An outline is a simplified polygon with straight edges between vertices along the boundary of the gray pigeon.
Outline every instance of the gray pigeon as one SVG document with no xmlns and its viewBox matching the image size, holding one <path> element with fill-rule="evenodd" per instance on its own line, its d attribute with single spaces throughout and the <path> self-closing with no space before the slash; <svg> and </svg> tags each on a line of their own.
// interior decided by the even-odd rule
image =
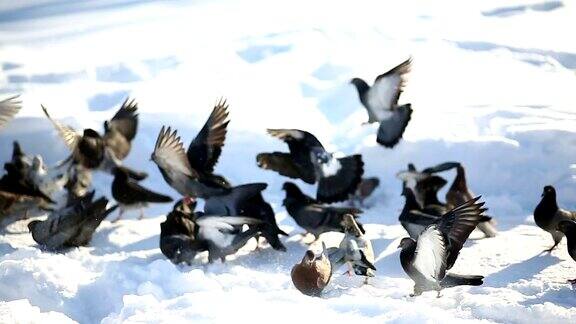
<svg viewBox="0 0 576 324">
<path fill-rule="evenodd" d="M 365 284 L 369 283 L 367 278 L 375 276 L 376 267 L 374 265 L 374 252 L 370 240 L 366 239 L 357 224 L 354 217 L 350 214 L 345 214 L 343 220 L 343 224 L 345 228 L 345 235 L 338 248 L 334 248 L 328 249 L 328 255 L 331 262 L 333 271 L 345 263 L 348 265 L 348 275 L 354 274 L 365 277 Z"/>
<path fill-rule="evenodd" d="M 412 111 L 411 104 L 407 104 L 399 106 L 398 101 L 406 82 L 406 74 L 411 70 L 411 58 L 407 60 L 385 73 L 377 77 L 371 87 L 363 80 L 359 78 L 352 79 L 351 82 L 357 89 L 360 101 L 367 111 L 369 118 L 368 123 L 380 122 L 380 124 L 377 135 L 377 142 L 382 145 L 388 148 L 394 147 L 400 140 L 411 118 Z"/>
<path fill-rule="evenodd" d="M 213 173 L 215 167 L 221 154 L 227 133 L 228 117 L 228 106 L 225 100 L 219 100 L 208 119 L 196 137 L 190 144 L 186 152 L 176 130 L 172 131 L 170 127 L 161 129 L 151 159 L 158 167 L 165 181 L 179 193 L 183 196 L 204 198 L 227 193 L 230 185 L 226 179 Z"/>
<path fill-rule="evenodd" d="M 275 171 L 284 176 L 295 179 L 300 179 L 309 184 L 318 183 L 316 200 L 326 203 L 330 203 L 347 200 L 350 195 L 355 193 L 362 178 L 364 167 L 361 155 L 353 155 L 340 158 L 334 157 L 332 153 L 327 152 L 318 139 L 311 133 L 295 129 L 268 129 L 269 134 L 284 141 L 289 147 L 289 153 L 277 152 L 257 154 L 257 163 L 259 167 Z"/>
<path fill-rule="evenodd" d="M 259 234 L 258 228 L 252 227 L 244 231 L 239 230 L 239 226 L 246 225 L 254 225 L 262 222 L 255 218 L 240 216 L 206 215 L 204 213 L 196 212 L 194 222 L 197 227 L 196 235 L 196 239 L 205 241 L 207 246 L 209 263 L 212 263 L 219 258 L 224 263 L 226 256 L 234 254 L 248 242 L 252 238 Z"/>
<path fill-rule="evenodd" d="M 118 207 L 116 206 L 106 210 L 108 200 L 103 197 L 93 202 L 94 192 L 92 192 L 79 199 L 74 203 L 70 205 L 52 213 L 47 220 L 43 221 L 34 220 L 27 225 L 32 235 L 33 239 L 39 244 L 49 250 L 59 250 L 69 247 L 77 247 L 87 245 L 90 241 L 95 230 L 106 217 Z"/>
</svg>

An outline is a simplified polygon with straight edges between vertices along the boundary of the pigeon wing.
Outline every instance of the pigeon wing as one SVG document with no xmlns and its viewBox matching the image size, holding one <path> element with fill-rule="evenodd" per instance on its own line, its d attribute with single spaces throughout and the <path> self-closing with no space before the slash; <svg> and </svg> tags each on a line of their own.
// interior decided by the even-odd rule
<svg viewBox="0 0 576 324">
<path fill-rule="evenodd" d="M 196 170 L 206 173 L 212 173 L 217 163 L 222 151 L 226 137 L 228 122 L 228 105 L 225 99 L 221 99 L 215 106 L 208 119 L 201 130 L 196 137 L 190 144 L 187 152 L 187 156 L 190 164 Z"/>
<path fill-rule="evenodd" d="M 1 101 L 0 102 L 0 130 L 11 120 L 12 120 L 21 108 L 21 101 L 19 100 L 19 96 L 13 96 Z"/>
</svg>

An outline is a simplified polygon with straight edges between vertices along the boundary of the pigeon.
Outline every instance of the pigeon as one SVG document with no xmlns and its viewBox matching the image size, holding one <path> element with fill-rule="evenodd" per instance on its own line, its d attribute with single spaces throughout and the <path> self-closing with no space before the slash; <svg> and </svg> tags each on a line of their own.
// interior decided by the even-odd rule
<svg viewBox="0 0 576 324">
<path fill-rule="evenodd" d="M 72 153 L 65 162 L 71 161 L 76 164 L 80 164 L 87 169 L 97 169 L 112 173 L 116 167 L 121 165 L 123 160 L 127 157 L 131 149 L 131 143 L 136 136 L 138 125 L 138 120 L 137 105 L 134 100 L 126 99 L 120 108 L 110 121 L 104 121 L 104 135 L 100 135 L 96 130 L 90 129 L 85 129 L 82 134 L 77 132 L 74 128 L 63 124 L 51 117 L 46 107 L 42 106 L 44 113 L 54 126 L 66 145 Z M 146 173 L 126 169 L 131 177 L 137 180 L 142 180 L 147 177 Z"/>
<path fill-rule="evenodd" d="M 480 220 L 485 209 L 482 202 L 478 202 L 481 197 L 477 197 L 456 208 L 444 215 L 435 223 L 427 227 L 420 235 L 417 240 L 410 238 L 403 238 L 399 245 L 401 249 L 400 258 L 402 268 L 415 283 L 413 296 L 417 296 L 426 291 L 436 290 L 440 298 L 440 289 L 463 285 L 481 285 L 483 281 L 483 276 L 467 276 L 446 274 L 446 271 L 452 268 L 465 242 Z"/>
<path fill-rule="evenodd" d="M 18 95 L 16 95 L 0 101 L 0 130 L 4 128 L 14 117 L 18 113 L 21 108 L 21 102 Z"/>
<path fill-rule="evenodd" d="M 410 187 L 414 193 L 415 197 L 423 212 L 434 215 L 440 216 L 444 214 L 449 210 L 473 198 L 473 193 L 467 188 L 465 179 L 464 170 L 460 163 L 456 162 L 445 162 L 432 167 L 426 168 L 419 172 L 413 165 L 409 166 L 409 171 L 399 172 L 398 177 L 402 179 L 406 185 Z M 457 175 L 454 181 L 446 195 L 447 202 L 443 203 L 438 199 L 437 194 L 440 189 L 446 185 L 447 181 L 436 174 L 438 173 L 450 170 L 455 168 L 458 170 Z M 484 233 L 485 237 L 494 237 L 497 233 L 492 216 L 484 215 L 477 228 Z"/>
<path fill-rule="evenodd" d="M 206 242 L 208 253 L 208 263 L 212 263 L 219 258 L 223 263 L 228 255 L 234 254 L 248 242 L 252 238 L 259 234 L 258 230 L 255 226 L 243 231 L 238 226 L 247 225 L 253 225 L 261 223 L 261 221 L 252 217 L 236 216 L 212 215 L 207 215 L 200 212 L 196 212 L 194 222 L 197 227 L 196 238 Z"/>
<path fill-rule="evenodd" d="M 473 198 L 474 194 L 468 189 L 464 167 L 460 163 L 454 162 L 448 162 L 447 165 L 451 163 L 455 165 L 457 172 L 456 176 L 451 186 L 446 194 L 446 201 L 448 206 L 452 208 L 461 204 Z M 489 220 L 480 222 L 477 227 L 481 231 L 484 233 L 485 237 L 494 237 L 497 235 L 497 231 L 493 217 L 487 216 Z"/>
<path fill-rule="evenodd" d="M 254 183 L 237 186 L 230 189 L 230 193 L 225 195 L 213 196 L 207 199 L 205 203 L 204 212 L 210 215 L 243 216 L 255 218 L 261 221 L 259 224 L 248 226 L 255 227 L 261 232 L 257 236 L 257 242 L 261 234 L 275 250 L 286 251 L 286 247 L 282 243 L 278 237 L 278 235 L 288 236 L 288 234 L 280 229 L 277 224 L 274 211 L 270 205 L 264 199 L 261 192 L 266 189 L 267 184 L 263 183 Z"/>
<path fill-rule="evenodd" d="M 320 202 L 331 203 L 346 200 L 352 194 L 356 192 L 364 171 L 364 165 L 361 155 L 353 155 L 340 158 L 334 157 L 332 153 L 328 153 L 316 137 L 308 132 L 295 129 L 268 129 L 269 134 L 282 140 L 288 144 L 290 153 L 275 152 L 257 154 L 257 160 L 258 166 L 264 169 L 269 169 L 289 178 L 300 179 L 309 184 L 318 183 L 316 198 Z"/>
<path fill-rule="evenodd" d="M 332 274 L 332 267 L 326 252 L 326 247 L 323 243 L 323 252 L 317 257 L 314 252 L 310 250 L 306 251 L 306 252 L 300 263 L 296 264 L 291 271 L 291 276 L 294 286 L 302 293 L 309 296 L 320 297 L 322 292 L 330 281 Z"/>
<path fill-rule="evenodd" d="M 355 208 L 327 206 L 319 202 L 304 194 L 294 183 L 287 182 L 282 186 L 286 192 L 286 196 L 283 203 L 289 215 L 294 219 L 297 224 L 309 233 L 313 234 L 316 241 L 322 233 L 329 232 L 345 232 L 345 227 L 343 224 L 344 215 L 351 214 L 356 218 L 362 211 Z M 364 230 L 361 224 L 358 225 L 364 234 Z"/>
<path fill-rule="evenodd" d="M 4 191 L 13 194 L 39 198 L 38 201 L 42 206 L 49 204 L 53 204 L 54 202 L 47 194 L 43 192 L 33 180 L 30 175 L 32 174 L 32 164 L 27 156 L 23 152 L 18 142 L 13 142 L 13 149 L 12 160 L 9 162 L 4 164 L 4 168 L 6 172 L 0 179 L 0 191 Z M 37 165 L 36 167 L 37 171 L 41 167 Z"/>
<path fill-rule="evenodd" d="M 570 220 L 563 220 L 558 223 L 557 230 L 561 232 L 566 236 L 567 240 L 567 244 L 568 252 L 572 259 L 576 261 L 576 221 Z M 576 279 L 571 279 L 573 280 L 568 280 L 569 284 L 576 285 Z"/>
<path fill-rule="evenodd" d="M 350 196 L 350 202 L 353 207 L 357 201 L 361 207 L 364 206 L 364 200 L 370 196 L 380 184 L 380 180 L 374 176 L 369 178 L 363 178 L 359 184 L 357 189 L 355 193 Z"/>
<path fill-rule="evenodd" d="M 369 283 L 367 278 L 375 276 L 376 267 L 374 265 L 374 252 L 370 240 L 366 239 L 355 221 L 354 216 L 350 214 L 345 214 L 343 220 L 343 224 L 345 228 L 345 235 L 338 248 L 332 248 L 328 249 L 328 255 L 334 270 L 344 263 L 348 264 L 349 270 L 347 271 L 348 275 L 354 274 L 365 277 L 365 284 Z"/>
<path fill-rule="evenodd" d="M 74 204 L 61 210 L 52 213 L 48 219 L 44 221 L 35 220 L 29 223 L 28 226 L 34 240 L 39 244 L 49 250 L 59 250 L 69 247 L 76 247 L 88 245 L 91 240 L 94 233 L 102 221 L 104 219 L 117 208 L 117 205 L 107 209 L 108 200 L 103 197 L 93 202 L 94 192 L 92 192 L 77 200 Z"/>
<path fill-rule="evenodd" d="M 399 142 L 410 120 L 413 111 L 410 103 L 399 106 L 398 101 L 406 82 L 406 75 L 410 72 L 412 60 L 411 57 L 389 71 L 377 77 L 371 87 L 363 80 L 358 78 L 351 79 L 351 83 L 356 87 L 360 101 L 366 109 L 368 113 L 369 119 L 367 123 L 380 122 L 377 134 L 377 142 L 387 148 L 392 148 Z"/>
<path fill-rule="evenodd" d="M 161 224 L 160 243 L 160 249 L 163 254 L 175 264 L 185 263 L 189 265 L 191 264 L 197 253 L 208 250 L 208 246 L 207 242 L 196 238 L 197 227 L 193 220 L 196 203 L 195 199 L 182 199 L 175 204 L 173 210 L 166 216 L 166 220 Z"/>
<path fill-rule="evenodd" d="M 140 209 L 140 219 L 144 218 L 144 208 L 150 203 L 167 203 L 173 201 L 171 197 L 156 193 L 145 188 L 138 184 L 134 179 L 130 178 L 128 172 L 122 167 L 118 167 L 114 169 L 114 179 L 112 185 L 112 195 L 119 205 L 119 215 L 115 222 L 122 218 L 124 212 L 128 209 Z"/>
<path fill-rule="evenodd" d="M 558 224 L 562 221 L 576 221 L 576 212 L 566 210 L 559 208 L 556 199 L 556 191 L 554 187 L 550 185 L 544 187 L 541 200 L 534 210 L 534 219 L 537 226 L 551 234 L 555 244 L 544 252 L 552 252 L 560 242 L 563 236 L 562 232 L 557 230 Z"/>
<path fill-rule="evenodd" d="M 229 182 L 223 177 L 213 173 L 215 167 L 221 154 L 227 133 L 228 117 L 228 105 L 225 100 L 219 100 L 203 127 L 189 146 L 186 153 L 177 131 L 163 126 L 158 136 L 151 160 L 155 162 L 166 182 L 179 193 L 183 196 L 206 198 L 215 195 L 225 194 L 230 187 Z"/>
<path fill-rule="evenodd" d="M 435 208 L 425 211 L 418 203 L 415 195 L 412 189 L 405 187 L 403 190 L 402 194 L 405 198 L 405 204 L 399 216 L 399 221 L 412 239 L 416 240 L 425 229 L 439 220 L 442 214 L 437 214 L 439 210 Z"/>
</svg>

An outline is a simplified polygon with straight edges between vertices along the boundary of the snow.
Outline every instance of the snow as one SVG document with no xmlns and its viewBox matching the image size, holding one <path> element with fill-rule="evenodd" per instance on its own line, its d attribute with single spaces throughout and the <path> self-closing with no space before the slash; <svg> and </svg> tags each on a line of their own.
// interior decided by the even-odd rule
<svg viewBox="0 0 576 324">
<path fill-rule="evenodd" d="M 134 213 L 117 223 L 103 222 L 90 246 L 56 254 L 40 251 L 27 233 L 26 220 L 9 225 L 0 235 L 0 322 L 79 322 L 84 323 L 273 321 L 278 323 L 348 321 L 367 323 L 462 322 L 559 323 L 576 322 L 576 296 L 565 280 L 576 277 L 576 263 L 567 254 L 565 241 L 551 255 L 539 253 L 553 243 L 549 235 L 534 226 L 531 214 L 545 184 L 555 185 L 561 207 L 576 209 L 575 163 L 576 141 L 576 75 L 576 45 L 568 35 L 575 25 L 573 1 L 518 0 L 491 1 L 404 1 L 396 3 L 376 1 L 150 1 L 116 0 L 64 2 L 55 0 L 0 2 L 0 97 L 21 92 L 24 106 L 20 114 L 0 135 L 0 162 L 11 156 L 10 143 L 17 138 L 27 153 L 42 155 L 49 166 L 66 157 L 66 149 L 40 110 L 40 102 L 48 107 L 52 115 L 74 126 L 100 128 L 127 95 L 136 98 L 141 112 L 140 129 L 127 164 L 151 174 L 143 184 L 176 197 L 149 158 L 161 125 L 175 126 L 186 142 L 191 141 L 221 95 L 229 100 L 231 121 L 226 144 L 216 171 L 237 184 L 262 181 L 270 183 L 265 195 L 275 208 L 281 228 L 293 235 L 285 240 L 288 253 L 275 252 L 268 247 L 256 251 L 252 241 L 226 264 L 204 265 L 208 257 L 201 255 L 192 266 L 175 266 L 163 257 L 158 247 L 159 226 L 171 205 L 152 205 L 141 222 Z M 302 232 L 281 207 L 282 184 L 286 179 L 255 166 L 256 153 L 286 149 L 285 144 L 265 134 L 266 128 L 300 128 L 313 132 L 330 150 L 340 154 L 363 153 L 367 176 L 378 176 L 382 182 L 361 218 L 375 249 L 377 276 L 365 287 L 360 279 L 336 274 L 321 299 L 301 295 L 292 285 L 289 272 L 308 247 L 297 234 Z M 467 168 L 469 183 L 475 192 L 482 195 L 501 232 L 496 238 L 479 240 L 476 232 L 463 250 L 452 272 L 487 276 L 483 286 L 446 289 L 438 300 L 433 292 L 417 298 L 408 297 L 413 285 L 401 268 L 396 247 L 405 233 L 396 220 L 403 203 L 396 174 L 412 161 L 420 168 L 449 160 L 461 161 Z M 411 102 L 415 111 L 401 143 L 391 151 L 375 144 L 376 125 L 362 126 L 367 117 L 349 80 L 354 76 L 369 80 L 411 56 L 415 62 L 400 103 Z M 94 183 L 99 193 L 109 195 L 110 175 L 96 174 Z M 338 244 L 341 234 L 330 233 L 322 236 L 329 247 Z M 314 187 L 297 182 L 309 194 L 314 193 Z"/>
</svg>

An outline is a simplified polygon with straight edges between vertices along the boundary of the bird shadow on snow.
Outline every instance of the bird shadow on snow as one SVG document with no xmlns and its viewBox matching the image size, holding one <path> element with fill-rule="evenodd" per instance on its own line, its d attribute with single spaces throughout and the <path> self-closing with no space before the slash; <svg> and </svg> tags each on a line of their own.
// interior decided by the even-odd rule
<svg viewBox="0 0 576 324">
<path fill-rule="evenodd" d="M 541 253 L 531 258 L 518 263 L 513 264 L 501 270 L 486 277 L 485 282 L 485 286 L 500 288 L 505 287 L 522 279 L 528 279 L 541 272 L 548 267 L 558 263 L 561 261 L 558 257 L 545 253 Z"/>
<path fill-rule="evenodd" d="M 118 245 L 112 242 L 109 237 L 113 232 L 117 230 L 118 226 L 108 228 L 100 229 L 96 232 L 92 241 L 91 245 L 99 247 L 91 251 L 91 255 L 101 256 L 114 253 L 125 253 L 151 250 L 159 248 L 159 234 L 144 238 L 138 241 L 125 245 Z"/>
</svg>

